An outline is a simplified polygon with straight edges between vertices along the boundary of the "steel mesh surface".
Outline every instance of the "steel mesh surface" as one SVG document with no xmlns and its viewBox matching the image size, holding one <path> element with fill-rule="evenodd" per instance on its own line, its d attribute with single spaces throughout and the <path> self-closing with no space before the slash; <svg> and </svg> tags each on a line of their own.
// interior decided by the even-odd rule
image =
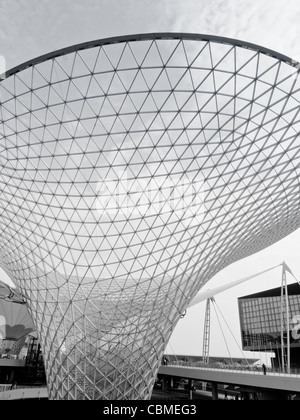
<svg viewBox="0 0 300 420">
<path fill-rule="evenodd" d="M 67 50 L 36 60 L 11 72 L 0 82 L 0 264 L 23 292 L 35 322 L 44 353 L 50 399 L 150 399 L 163 351 L 178 320 L 195 294 L 221 269 L 274 243 L 300 227 L 299 168 L 300 87 L 297 64 L 260 48 L 228 40 L 207 37 L 182 35 L 174 37 L 162 34 L 102 41 Z"/>
</svg>

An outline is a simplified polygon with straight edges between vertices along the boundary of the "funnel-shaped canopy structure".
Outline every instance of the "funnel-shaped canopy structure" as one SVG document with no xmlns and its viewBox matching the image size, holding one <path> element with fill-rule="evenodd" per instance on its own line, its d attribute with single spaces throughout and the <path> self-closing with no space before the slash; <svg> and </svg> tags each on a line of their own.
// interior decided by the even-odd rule
<svg viewBox="0 0 300 420">
<path fill-rule="evenodd" d="M 259 47 L 234 40 L 198 35 L 170 34 L 152 34 L 101 40 L 55 52 L 24 64 L 6 74 L 0 84 L 0 264 L 22 291 L 35 322 L 44 352 L 50 399 L 145 399 L 150 398 L 163 351 L 178 320 L 195 294 L 219 271 L 233 262 L 259 251 L 286 236 L 300 226 L 299 167 L 300 88 L 298 65 L 287 57 Z"/>
</svg>

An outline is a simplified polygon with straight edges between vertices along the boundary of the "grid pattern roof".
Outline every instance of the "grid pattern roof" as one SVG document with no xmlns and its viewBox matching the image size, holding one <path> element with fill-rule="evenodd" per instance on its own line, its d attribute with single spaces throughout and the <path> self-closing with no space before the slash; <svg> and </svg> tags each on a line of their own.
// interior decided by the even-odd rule
<svg viewBox="0 0 300 420">
<path fill-rule="evenodd" d="M 59 51 L 29 62 L 7 73 L 0 83 L 0 264 L 22 290 L 35 321 L 44 352 L 50 398 L 56 399 L 127 399 L 150 398 L 163 351 L 176 324 L 191 299 L 212 276 L 231 263 L 271 245 L 300 226 L 299 176 L 300 85 L 298 64 L 283 56 L 256 46 L 237 41 L 200 35 L 168 34 L 153 34 L 103 40 Z"/>
</svg>

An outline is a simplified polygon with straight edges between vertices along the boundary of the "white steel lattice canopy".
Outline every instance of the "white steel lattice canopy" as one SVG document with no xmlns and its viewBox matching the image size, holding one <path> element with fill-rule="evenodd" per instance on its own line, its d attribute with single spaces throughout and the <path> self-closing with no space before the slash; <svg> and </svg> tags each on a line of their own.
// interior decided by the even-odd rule
<svg viewBox="0 0 300 420">
<path fill-rule="evenodd" d="M 299 227 L 299 165 L 300 89 L 298 64 L 274 52 L 238 41 L 198 35 L 170 34 L 153 34 L 103 40 L 62 50 L 34 60 L 8 72 L 0 84 L 0 214 L 0 263 L 23 293 L 35 322 L 44 351 L 49 391 L 51 399 L 149 399 L 163 351 L 177 322 L 192 298 L 213 275 L 226 266 L 274 243 Z"/>
</svg>

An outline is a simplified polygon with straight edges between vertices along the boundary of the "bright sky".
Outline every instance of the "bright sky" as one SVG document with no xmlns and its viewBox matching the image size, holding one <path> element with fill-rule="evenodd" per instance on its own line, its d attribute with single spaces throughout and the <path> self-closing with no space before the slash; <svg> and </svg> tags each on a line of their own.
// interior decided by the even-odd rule
<svg viewBox="0 0 300 420">
<path fill-rule="evenodd" d="M 9 68 L 42 54 L 77 43 L 113 36 L 147 32 L 185 32 L 204 33 L 240 39 L 267 47 L 300 60 L 300 4 L 298 0 L 121 0 L 0 0 L 0 54 L 4 57 Z M 212 281 L 210 288 L 224 282 L 229 282 L 276 265 L 285 260 L 300 280 L 300 230 L 288 238 L 262 253 L 235 264 L 222 272 Z M 175 353 L 202 354 L 202 334 L 204 318 L 203 314 L 205 304 L 189 310 L 187 317 L 178 324 L 171 341 L 171 347 Z M 281 274 L 278 270 L 272 273 L 223 294 L 216 299 L 236 335 L 239 336 L 237 297 L 280 285 Z M 212 339 L 212 355 L 226 355 L 226 347 L 216 324 Z M 232 356 L 240 357 L 239 349 L 231 342 Z"/>
</svg>

